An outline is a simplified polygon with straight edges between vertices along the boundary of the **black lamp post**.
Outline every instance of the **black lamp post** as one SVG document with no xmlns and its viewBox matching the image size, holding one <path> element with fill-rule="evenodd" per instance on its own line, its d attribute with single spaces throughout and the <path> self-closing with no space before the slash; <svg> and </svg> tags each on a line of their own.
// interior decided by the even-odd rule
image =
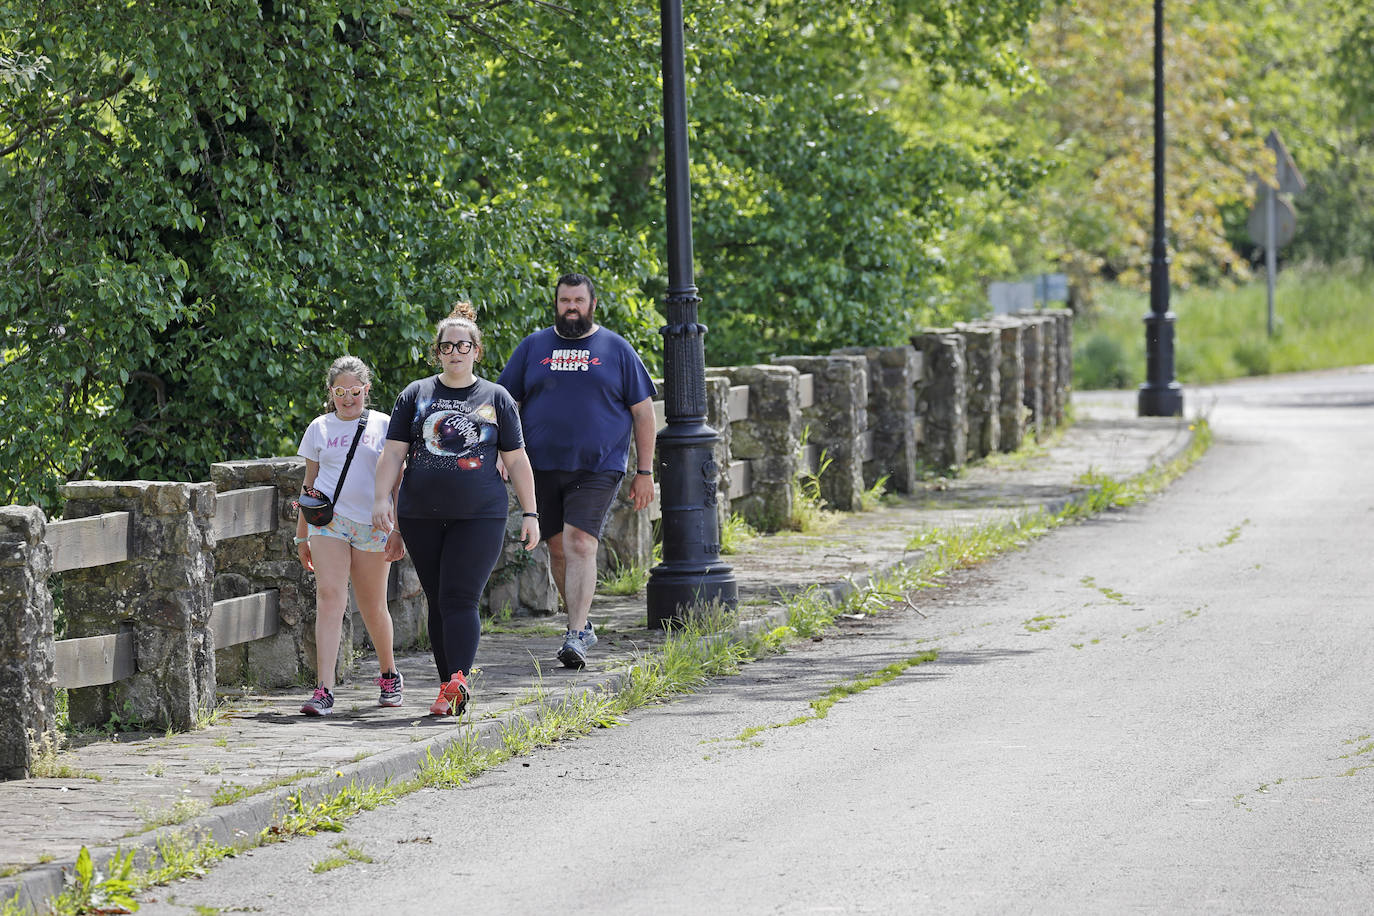
<svg viewBox="0 0 1374 916">
<path fill-rule="evenodd" d="M 1150 314 L 1144 318 L 1146 343 L 1147 377 L 1138 394 L 1138 416 L 1175 416 L 1183 413 L 1183 392 L 1174 377 L 1174 333 L 1175 315 L 1169 309 L 1170 292 L 1168 243 L 1165 210 L 1165 152 L 1166 146 L 1164 96 L 1164 27 L 1163 0 L 1154 0 L 1154 199 L 1153 242 L 1150 281 Z"/>
<path fill-rule="evenodd" d="M 657 445 L 662 531 L 663 561 L 651 570 L 647 588 L 648 625 L 664 629 L 683 619 L 691 607 L 716 603 L 734 610 L 738 602 L 736 583 L 730 567 L 719 562 L 719 527 L 716 511 L 719 468 L 713 452 L 719 436 L 706 422 L 704 335 L 708 329 L 697 321 L 700 299 L 694 284 L 688 157 L 682 0 L 661 0 L 668 274 L 665 302 L 668 323 L 664 328 L 664 391 L 666 427 L 658 433 Z"/>
</svg>

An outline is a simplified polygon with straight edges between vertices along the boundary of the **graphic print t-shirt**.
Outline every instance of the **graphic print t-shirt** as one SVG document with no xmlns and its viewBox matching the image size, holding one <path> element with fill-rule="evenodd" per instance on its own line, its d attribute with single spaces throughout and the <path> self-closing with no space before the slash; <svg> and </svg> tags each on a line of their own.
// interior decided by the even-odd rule
<svg viewBox="0 0 1374 916">
<path fill-rule="evenodd" d="M 336 514 L 351 521 L 370 525 L 374 495 L 375 470 L 382 449 L 390 418 L 386 413 L 373 410 L 369 412 L 363 437 L 359 444 L 344 480 L 335 509 Z M 359 424 L 358 419 L 340 420 L 333 412 L 316 418 L 307 429 L 298 448 L 298 456 L 317 462 L 320 466 L 314 486 L 327 496 L 332 496 Z"/>
<path fill-rule="evenodd" d="M 472 386 L 459 389 L 449 388 L 435 376 L 411 383 L 396 400 L 386 438 L 410 444 L 397 507 L 398 516 L 417 518 L 506 518 L 508 505 L 506 485 L 496 469 L 497 450 L 508 451 L 523 447 L 521 424 L 514 401 L 503 387 L 478 377 Z"/>
<path fill-rule="evenodd" d="M 653 383 L 639 356 L 624 338 L 602 326 L 587 337 L 571 340 L 560 337 L 552 327 L 531 334 L 519 344 L 498 380 L 520 404 L 528 451 L 533 467 L 543 470 L 626 472 L 632 422 L 629 407 L 654 395 Z"/>
</svg>

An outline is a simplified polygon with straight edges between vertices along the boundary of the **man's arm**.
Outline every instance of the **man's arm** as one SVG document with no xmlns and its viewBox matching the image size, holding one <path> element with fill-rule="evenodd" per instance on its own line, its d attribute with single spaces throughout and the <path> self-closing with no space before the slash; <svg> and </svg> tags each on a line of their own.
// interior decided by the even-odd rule
<svg viewBox="0 0 1374 916">
<path fill-rule="evenodd" d="M 654 453 L 656 438 L 656 422 L 652 398 L 646 398 L 630 407 L 633 435 L 637 456 L 637 470 L 631 489 L 631 495 L 636 511 L 643 511 L 654 499 L 654 487 L 652 475 L 639 473 L 638 471 L 652 471 L 654 464 Z"/>
</svg>

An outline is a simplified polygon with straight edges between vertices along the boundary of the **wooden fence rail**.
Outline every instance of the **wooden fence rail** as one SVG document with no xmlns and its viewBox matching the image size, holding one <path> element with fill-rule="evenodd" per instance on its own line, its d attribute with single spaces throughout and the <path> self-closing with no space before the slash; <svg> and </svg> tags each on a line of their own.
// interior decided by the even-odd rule
<svg viewBox="0 0 1374 916">
<path fill-rule="evenodd" d="M 90 517 L 49 522 L 45 539 L 53 554 L 53 572 L 85 569 L 136 559 L 132 543 L 131 512 L 114 512 Z M 66 689 L 110 685 L 138 673 L 133 628 L 125 625 L 118 633 L 60 640 L 54 644 L 54 686 Z M 275 589 L 213 603 L 211 617 L 216 650 L 272 635 L 278 631 L 278 594 Z M 278 526 L 276 488 L 265 486 L 217 493 L 213 525 L 216 541 L 272 531 Z"/>
</svg>

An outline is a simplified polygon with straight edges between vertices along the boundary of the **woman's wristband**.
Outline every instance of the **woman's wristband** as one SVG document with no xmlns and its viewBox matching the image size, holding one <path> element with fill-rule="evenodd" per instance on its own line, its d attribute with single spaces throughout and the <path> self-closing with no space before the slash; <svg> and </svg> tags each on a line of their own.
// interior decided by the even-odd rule
<svg viewBox="0 0 1374 916">
<path fill-rule="evenodd" d="M 653 472 L 650 470 L 637 469 L 636 471 L 637 475 L 652 476 Z"/>
<path fill-rule="evenodd" d="M 293 543 L 298 546 L 308 541 L 308 537 L 293 537 Z"/>
<path fill-rule="evenodd" d="M 536 512 L 523 512 L 522 515 L 526 518 L 530 518 L 539 519 L 539 514 Z"/>
</svg>

